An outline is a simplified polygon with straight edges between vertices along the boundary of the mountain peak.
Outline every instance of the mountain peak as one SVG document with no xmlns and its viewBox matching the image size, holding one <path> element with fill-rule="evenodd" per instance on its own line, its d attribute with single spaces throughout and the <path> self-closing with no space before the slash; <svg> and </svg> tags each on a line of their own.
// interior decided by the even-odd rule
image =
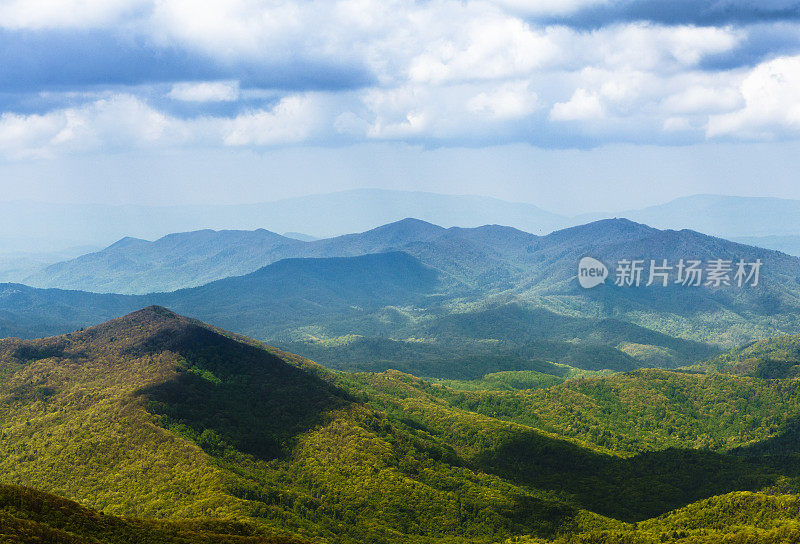
<svg viewBox="0 0 800 544">
<path fill-rule="evenodd" d="M 397 221 L 380 226 L 363 233 L 363 235 L 387 235 L 393 238 L 407 238 L 416 241 L 439 235 L 446 230 L 445 228 L 416 218 L 409 217 Z"/>
<path fill-rule="evenodd" d="M 589 223 L 560 230 L 543 237 L 548 240 L 562 242 L 568 240 L 574 243 L 595 243 L 613 240 L 620 241 L 620 238 L 639 239 L 656 233 L 658 230 L 641 223 L 635 222 L 626 218 L 613 218 L 594 221 Z"/>
</svg>

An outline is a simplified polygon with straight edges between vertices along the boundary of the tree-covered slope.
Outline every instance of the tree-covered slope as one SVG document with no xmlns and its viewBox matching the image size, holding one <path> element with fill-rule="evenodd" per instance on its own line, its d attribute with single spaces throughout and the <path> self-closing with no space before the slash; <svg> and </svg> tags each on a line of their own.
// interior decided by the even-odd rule
<svg viewBox="0 0 800 544">
<path fill-rule="evenodd" d="M 7 544 L 41 543 L 66 544 L 301 544 L 309 542 L 291 536 L 278 534 L 255 525 L 241 522 L 216 520 L 163 521 L 122 518 L 83 507 L 72 501 L 28 488 L 0 484 L 0 541 Z"/>
<path fill-rule="evenodd" d="M 255 530 L 289 535 L 319 543 L 492 543 L 529 535 L 544 539 L 628 530 L 627 522 L 640 522 L 703 499 L 737 491 L 797 492 L 800 485 L 795 457 L 759 455 L 741 449 L 766 442 L 781 432 L 798 402 L 796 382 L 650 371 L 607 377 L 569 379 L 551 387 L 497 391 L 456 389 L 396 372 L 349 374 L 332 372 L 301 358 L 153 306 L 107 323 L 64 336 L 35 340 L 0 340 L 0 472 L 5 483 L 36 487 L 113 515 L 241 521 Z"/>
<path fill-rule="evenodd" d="M 509 539 L 507 544 L 663 544 L 716 544 L 720 543 L 763 544 L 782 544 L 800 541 L 800 527 L 798 505 L 800 498 L 796 495 L 774 495 L 746 492 L 735 492 L 703 500 L 666 514 L 635 524 L 626 524 L 613 529 L 593 530 L 577 535 L 566 535 L 552 540 L 524 537 Z"/>
<path fill-rule="evenodd" d="M 772 379 L 787 378 L 794 378 L 800 376 L 800 336 L 794 335 L 785 335 L 756 341 L 706 361 L 688 367 L 692 370 L 708 372 L 718 372 Z"/>
<path fill-rule="evenodd" d="M 156 306 L 99 326 L 65 336 L 29 341 L 11 339 L 0 342 L 0 470 L 6 483 L 29 486 L 64 496 L 111 514 L 146 517 L 239 519 L 322 542 L 491 542 L 516 534 L 552 535 L 577 526 L 586 513 L 554 496 L 472 469 L 448 443 L 386 415 L 335 384 L 334 376 L 312 363 L 182 317 Z"/>
<path fill-rule="evenodd" d="M 592 377 L 576 377 L 550 387 L 500 391 L 456 389 L 394 372 L 384 375 L 389 382 L 403 381 L 400 391 L 412 387 L 453 407 L 525 425 L 562 436 L 576 439 L 626 455 L 669 448 L 706 449 L 722 453 L 770 440 L 791 428 L 800 412 L 800 380 L 768 380 L 747 377 L 695 374 L 657 370 L 639 370 L 634 372 Z"/>
</svg>

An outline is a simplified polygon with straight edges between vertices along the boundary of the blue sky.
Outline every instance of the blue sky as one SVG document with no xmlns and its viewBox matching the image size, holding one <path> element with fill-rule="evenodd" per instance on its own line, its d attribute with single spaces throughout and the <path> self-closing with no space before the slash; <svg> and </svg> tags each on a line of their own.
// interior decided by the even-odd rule
<svg viewBox="0 0 800 544">
<path fill-rule="evenodd" d="M 69 200 L 108 202 L 242 202 L 361 187 L 379 187 L 493 195 L 566 211 L 636 207 L 695 192 L 800 197 L 797 177 L 800 128 L 800 1 L 594 0 L 424 0 L 263 1 L 255 0 L 6 0 L 0 3 L 0 178 L 4 199 Z"/>
</svg>

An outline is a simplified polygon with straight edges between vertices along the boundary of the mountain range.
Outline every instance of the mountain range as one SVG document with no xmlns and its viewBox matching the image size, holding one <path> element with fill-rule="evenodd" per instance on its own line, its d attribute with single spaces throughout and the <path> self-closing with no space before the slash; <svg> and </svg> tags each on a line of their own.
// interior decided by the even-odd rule
<svg viewBox="0 0 800 544">
<path fill-rule="evenodd" d="M 407 217 L 413 217 L 444 226 L 474 227 L 487 224 L 503 224 L 538 235 L 600 219 L 622 217 L 663 229 L 690 229 L 725 238 L 757 237 L 770 248 L 795 251 L 800 230 L 800 201 L 787 199 L 701 195 L 682 197 L 660 205 L 630 210 L 600 210 L 595 213 L 576 215 L 553 213 L 528 203 L 509 202 L 488 197 L 370 189 L 357 190 L 293 198 L 273 202 L 233 205 L 177 206 L 121 206 L 94 204 L 0 202 L 0 253 L 15 251 L 38 253 L 60 251 L 77 246 L 104 247 L 127 236 L 152 240 L 174 233 L 206 229 L 270 230 L 274 232 L 294 234 L 287 237 L 305 239 L 310 237 L 324 238 L 363 231 Z"/>
<path fill-rule="evenodd" d="M 454 277 L 467 283 L 488 283 L 494 274 L 507 275 L 524 264 L 528 245 L 538 237 L 509 227 L 485 226 L 469 229 L 454 227 L 448 229 L 419 220 L 408 218 L 360 233 L 313 241 L 303 241 L 286 237 L 262 229 L 254 231 L 201 231 L 172 234 L 153 242 L 131 238 L 125 238 L 103 250 L 50 266 L 38 273 L 25 279 L 24 283 L 34 286 L 129 294 L 141 294 L 197 286 L 219 279 L 248 273 L 280 260 L 290 258 L 348 257 L 390 251 L 405 251 L 421 258 Z"/>
<path fill-rule="evenodd" d="M 232 269 L 243 274 L 173 291 L 131 295 L 79 291 L 6 284 L 0 287 L 0 334 L 32 338 L 90 326 L 149 304 L 158 304 L 260 340 L 273 342 L 341 369 L 379 371 L 392 368 L 430 377 L 472 379 L 492 371 L 527 370 L 563 375 L 559 364 L 586 370 L 629 370 L 645 366 L 672 368 L 691 363 L 757 338 L 800 331 L 800 258 L 685 230 L 661 230 L 623 219 L 603 220 L 538 236 L 507 227 L 445 228 L 415 219 L 406 219 L 361 233 L 306 242 L 263 231 L 204 231 L 172 235 L 153 243 L 128 238 L 105 250 L 51 268 L 54 286 L 102 290 L 132 285 L 135 292 L 213 279 Z M 585 255 L 603 259 L 610 266 L 623 259 L 677 263 L 681 259 L 762 261 L 759 286 L 686 287 L 681 285 L 628 287 L 614 285 L 614 277 L 594 289 L 582 289 L 575 280 L 578 261 Z"/>
</svg>

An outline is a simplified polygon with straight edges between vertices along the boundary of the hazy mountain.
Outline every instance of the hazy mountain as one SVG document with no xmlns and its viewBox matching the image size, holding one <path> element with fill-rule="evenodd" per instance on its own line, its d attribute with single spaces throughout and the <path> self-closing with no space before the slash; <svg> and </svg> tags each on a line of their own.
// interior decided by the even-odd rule
<svg viewBox="0 0 800 544">
<path fill-rule="evenodd" d="M 234 205 L 174 206 L 122 206 L 86 204 L 52 204 L 25 202 L 0 202 L 0 231 L 8 241 L 7 249 L 30 251 L 43 251 L 87 244 L 104 246 L 127 236 L 153 240 L 172 233 L 206 229 L 249 230 L 262 228 L 275 232 L 298 232 L 315 237 L 327 237 L 366 230 L 407 217 L 414 217 L 445 226 L 473 227 L 488 224 L 504 224 L 541 235 L 567 224 L 563 217 L 543 210 L 531 204 L 509 202 L 487 197 L 369 189 L 358 189 L 342 192 L 293 198 L 271 202 Z"/>
<path fill-rule="evenodd" d="M 307 242 L 310 241 L 314 241 L 320 238 L 306 234 L 298 232 L 284 232 L 283 236 L 294 239 Z"/>
<path fill-rule="evenodd" d="M 371 370 L 399 368 L 430 377 L 475 378 L 484 370 L 532 370 L 558 373 L 552 362 L 595 371 L 605 368 L 624 370 L 643 366 L 674 367 L 710 357 L 719 349 L 727 349 L 757 338 L 800 331 L 800 259 L 774 251 L 744 245 L 690 231 L 659 230 L 627 220 L 604 220 L 539 237 L 506 227 L 445 228 L 411 218 L 358 234 L 311 242 L 290 241 L 270 233 L 230 233 L 238 238 L 258 236 L 277 241 L 278 250 L 300 251 L 317 257 L 284 259 L 250 273 L 168 293 L 134 296 L 89 294 L 76 291 L 44 290 L 9 284 L 0 289 L 0 332 L 6 335 L 35 336 L 73 330 L 148 304 L 160 304 L 255 338 L 289 344 L 293 350 L 340 368 Z M 668 287 L 621 287 L 614 285 L 613 266 L 622 258 L 676 262 L 680 259 L 763 261 L 759 287 L 686 287 L 674 284 L 674 270 Z M 575 280 L 577 261 L 588 254 L 612 266 L 612 278 L 592 290 L 582 289 Z M 217 239 L 219 233 L 207 232 L 172 236 L 173 248 L 184 248 L 181 242 L 199 235 Z M 116 247 L 152 247 L 152 243 L 128 240 Z M 388 247 L 404 250 L 376 254 Z M 214 263 L 216 247 L 207 259 Z"/>
<path fill-rule="evenodd" d="M 1 284 L 0 289 L 0 336 L 34 337 L 65 332 L 96 324 L 149 304 L 158 303 L 199 316 L 215 323 L 262 338 L 275 337 L 294 327 L 367 314 L 388 305 L 413 305 L 421 303 L 445 285 L 440 281 L 439 273 L 407 254 L 395 252 L 347 258 L 285 259 L 246 275 L 223 279 L 199 287 L 172 292 L 136 296 L 53 289 L 39 289 L 17 284 Z"/>
<path fill-rule="evenodd" d="M 247 275 L 219 280 L 203 286 L 164 294 L 145 295 L 138 298 L 167 306 L 179 312 L 195 315 L 214 324 L 261 339 L 278 338 L 297 328 L 350 319 L 360 319 L 389 306 L 427 307 L 438 299 L 437 292 L 445 286 L 438 272 L 424 265 L 407 253 L 393 252 L 347 258 L 307 259 L 285 259 Z"/>
<path fill-rule="evenodd" d="M 357 190 L 292 198 L 273 202 L 233 205 L 174 206 L 121 206 L 90 204 L 53 204 L 22 202 L 0 202 L 0 245 L 8 251 L 45 252 L 81 245 L 106 246 L 126 236 L 154 240 L 172 233 L 209 229 L 222 230 L 243 230 L 266 229 L 274 232 L 303 233 L 302 240 L 307 236 L 322 238 L 363 231 L 407 217 L 414 217 L 443 226 L 474 227 L 489 224 L 503 224 L 541 236 L 558 229 L 605 218 L 623 217 L 659 228 L 688 229 L 724 237 L 799 235 L 800 201 L 774 198 L 736 197 L 717 195 L 696 195 L 679 198 L 664 204 L 633 210 L 617 210 L 570 216 L 548 212 L 532 204 L 509 202 L 488 197 L 370 189 Z"/>
<path fill-rule="evenodd" d="M 679 198 L 663 204 L 640 209 L 598 214 L 585 215 L 572 219 L 582 222 L 601 217 L 623 217 L 661 229 L 690 229 L 704 233 L 728 238 L 758 236 L 800 235 L 800 201 L 786 199 L 762 197 L 746 197 L 715 195 L 693 195 Z"/>
<path fill-rule="evenodd" d="M 793 256 L 800 257 L 800 235 L 773 235 L 771 236 L 745 236 L 733 237 L 732 240 L 744 244 L 776 250 Z"/>
<path fill-rule="evenodd" d="M 510 278 L 528 259 L 528 245 L 537 237 L 509 227 L 489 226 L 466 229 L 454 227 L 448 229 L 416 219 L 405 219 L 361 233 L 345 235 L 333 238 L 306 242 L 288 238 L 265 230 L 249 231 L 201 231 L 172 234 L 153 242 L 127 237 L 101 251 L 52 265 L 26 279 L 25 283 L 33 286 L 133 294 L 173 290 L 201 285 L 218 279 L 245 274 L 282 259 L 293 257 L 341 257 L 393 251 L 405 251 L 462 281 L 479 285 Z"/>
<path fill-rule="evenodd" d="M 24 280 L 26 284 L 41 287 L 54 287 L 100 292 L 137 293 L 172 290 L 204 284 L 221 278 L 249 273 L 285 256 L 296 254 L 303 242 L 260 229 L 253 231 L 216 231 L 208 230 L 171 234 L 152 242 L 136 238 L 126 237 L 99 252 L 92 253 L 52 265 Z"/>
<path fill-rule="evenodd" d="M 0 282 L 19 282 L 53 264 L 66 260 L 75 258 L 90 252 L 96 251 L 102 248 L 92 246 L 69 247 L 61 250 L 45 251 L 27 251 L 7 249 L 15 245 L 6 243 L 0 239 Z"/>
</svg>

